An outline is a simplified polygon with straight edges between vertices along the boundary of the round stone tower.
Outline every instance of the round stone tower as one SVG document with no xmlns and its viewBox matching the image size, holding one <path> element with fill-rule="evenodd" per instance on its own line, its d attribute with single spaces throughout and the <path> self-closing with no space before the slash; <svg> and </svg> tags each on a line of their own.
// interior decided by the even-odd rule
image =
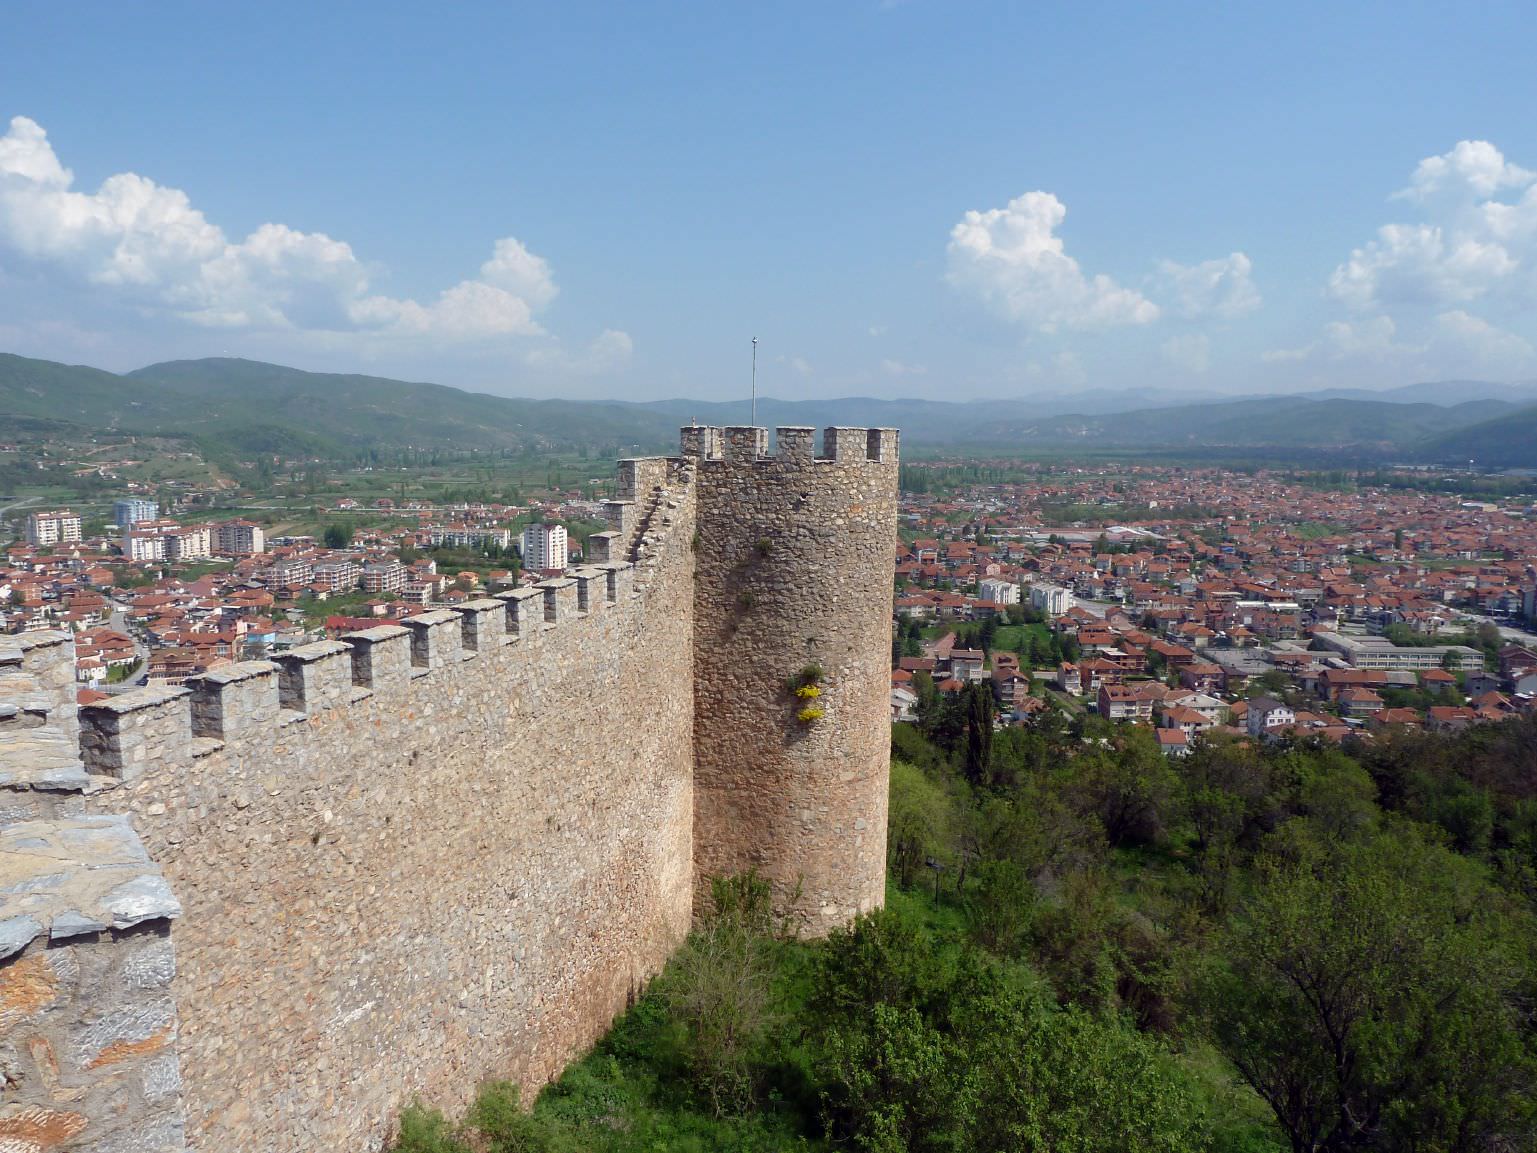
<svg viewBox="0 0 1537 1153">
<path fill-rule="evenodd" d="M 745 427 L 682 429 L 683 453 L 697 461 L 695 636 L 695 907 L 709 899 L 710 878 L 753 870 L 773 883 L 778 907 L 810 935 L 820 935 L 883 901 L 889 753 L 889 662 L 897 509 L 899 432 L 891 429 L 827 428 L 819 455 L 810 428 L 778 428 L 774 453 L 768 453 L 766 429 Z"/>
</svg>

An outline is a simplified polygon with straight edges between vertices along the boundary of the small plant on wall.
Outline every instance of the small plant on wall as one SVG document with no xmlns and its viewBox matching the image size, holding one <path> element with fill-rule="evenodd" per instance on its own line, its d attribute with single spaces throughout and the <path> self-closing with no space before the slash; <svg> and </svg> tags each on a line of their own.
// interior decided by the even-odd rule
<svg viewBox="0 0 1537 1153">
<path fill-rule="evenodd" d="M 822 695 L 821 682 L 824 674 L 819 665 L 813 663 L 806 666 L 789 680 L 786 688 L 798 703 L 797 720 L 803 724 L 813 724 L 825 715 L 825 711 L 819 702 Z"/>
</svg>

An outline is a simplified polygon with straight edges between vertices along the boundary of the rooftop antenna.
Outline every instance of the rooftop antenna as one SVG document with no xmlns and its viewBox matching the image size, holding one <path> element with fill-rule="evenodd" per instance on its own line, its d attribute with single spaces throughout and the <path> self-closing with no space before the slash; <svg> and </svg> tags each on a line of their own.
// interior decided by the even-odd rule
<svg viewBox="0 0 1537 1153">
<path fill-rule="evenodd" d="M 752 339 L 752 376 L 751 409 L 751 427 L 756 427 L 756 346 L 758 342 L 755 335 Z"/>
</svg>

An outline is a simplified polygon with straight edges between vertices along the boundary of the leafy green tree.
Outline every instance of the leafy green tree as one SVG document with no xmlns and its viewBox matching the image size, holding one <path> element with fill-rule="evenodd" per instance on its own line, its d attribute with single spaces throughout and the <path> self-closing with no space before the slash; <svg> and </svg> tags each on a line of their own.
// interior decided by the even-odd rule
<svg viewBox="0 0 1537 1153">
<path fill-rule="evenodd" d="M 953 825 L 952 801 L 946 791 L 915 766 L 894 759 L 891 764 L 887 844 L 889 867 L 898 884 L 909 888 L 916 884 L 928 859 L 947 856 Z"/>
<path fill-rule="evenodd" d="M 1266 863 L 1252 897 L 1220 941 L 1220 954 L 1197 984 L 1197 999 L 1214 1041 L 1271 1109 L 1294 1150 L 1322 1153 L 1369 1150 L 1415 1153 L 1456 1153 L 1526 1147 L 1533 1131 L 1537 1065 L 1529 1013 L 1532 981 L 1530 916 L 1509 906 L 1482 880 L 1476 867 L 1404 828 L 1371 839 L 1327 844 L 1296 842 L 1288 859 Z"/>
<path fill-rule="evenodd" d="M 1036 897 L 1035 888 L 1023 867 L 1013 860 L 984 860 L 973 868 L 972 882 L 966 893 L 964 904 L 969 930 L 975 940 L 984 947 L 1002 956 L 1015 956 L 1026 943 L 1031 925 Z"/>
<path fill-rule="evenodd" d="M 1110 1019 L 1098 1018 L 1082 1011 L 1042 1012 L 1023 997 L 1000 995 L 981 1003 L 984 1019 L 965 1031 L 975 1038 L 967 1048 L 975 1088 L 969 1148 L 986 1153 L 1199 1153 L 1210 1146 L 1209 1126 L 1200 1097 L 1177 1061 L 1154 1041 Z"/>
<path fill-rule="evenodd" d="M 1108 747 L 1098 745 L 1077 760 L 1076 771 L 1086 810 L 1098 814 L 1112 846 L 1152 844 L 1164 839 L 1170 819 L 1177 811 L 1180 791 L 1178 776 L 1148 730 L 1118 725 Z"/>
<path fill-rule="evenodd" d="M 769 883 L 750 873 L 712 880 L 712 908 L 703 925 L 692 934 L 670 968 L 662 991 L 669 1009 L 683 1031 L 685 1057 L 696 1083 L 717 1116 L 745 1111 L 754 1103 L 754 1060 L 776 1020 L 772 994 L 772 960 L 769 952 L 774 926 Z"/>
</svg>

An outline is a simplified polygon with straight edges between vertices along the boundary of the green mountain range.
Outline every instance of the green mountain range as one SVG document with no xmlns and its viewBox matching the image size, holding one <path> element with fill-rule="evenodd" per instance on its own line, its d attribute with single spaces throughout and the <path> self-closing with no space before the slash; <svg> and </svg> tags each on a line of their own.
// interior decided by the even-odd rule
<svg viewBox="0 0 1537 1153">
<path fill-rule="evenodd" d="M 212 454 L 248 458 L 258 454 L 350 460 L 373 451 L 427 449 L 542 452 L 587 449 L 624 454 L 668 451 L 681 423 L 746 424 L 749 404 L 678 399 L 650 402 L 540 400 L 500 397 L 438 385 L 359 375 L 317 373 L 233 358 L 165 362 L 123 374 L 0 353 L 0 423 L 17 430 L 107 431 L 190 438 Z M 1340 392 L 1190 401 L 1156 394 L 1094 394 L 1090 403 L 1121 411 L 1065 412 L 1079 397 L 959 402 L 849 398 L 791 402 L 764 397 L 758 403 L 759 424 L 898 426 L 909 444 L 988 449 L 1290 449 L 1354 451 L 1364 458 L 1463 463 L 1470 458 L 1496 467 L 1537 466 L 1537 408 L 1519 388 L 1463 382 L 1456 389 L 1417 385 L 1394 391 L 1394 400 Z M 1475 397 L 1456 404 L 1431 403 L 1425 396 Z"/>
<path fill-rule="evenodd" d="M 358 375 L 322 374 L 234 358 L 165 362 L 121 375 L 0 353 L 0 414 L 58 425 L 189 438 L 218 453 L 343 458 L 378 449 L 425 448 L 549 451 L 611 445 L 622 451 L 657 449 L 675 441 L 676 431 L 667 418 L 620 404 L 504 398 L 437 385 Z"/>
</svg>

